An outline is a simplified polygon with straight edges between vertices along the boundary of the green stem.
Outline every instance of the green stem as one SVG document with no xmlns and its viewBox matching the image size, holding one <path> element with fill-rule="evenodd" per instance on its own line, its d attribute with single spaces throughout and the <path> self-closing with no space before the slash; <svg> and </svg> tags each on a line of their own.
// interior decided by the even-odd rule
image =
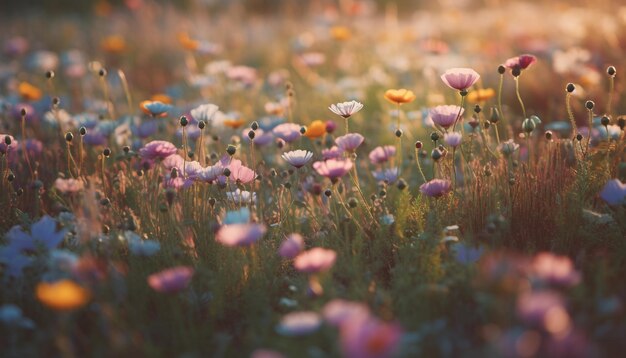
<svg viewBox="0 0 626 358">
<path fill-rule="evenodd" d="M 519 87 L 519 76 L 515 77 L 514 76 L 515 84 L 516 94 L 519 102 L 522 109 L 523 114 L 523 118 L 526 118 L 526 112 L 524 104 L 520 94 Z"/>
</svg>

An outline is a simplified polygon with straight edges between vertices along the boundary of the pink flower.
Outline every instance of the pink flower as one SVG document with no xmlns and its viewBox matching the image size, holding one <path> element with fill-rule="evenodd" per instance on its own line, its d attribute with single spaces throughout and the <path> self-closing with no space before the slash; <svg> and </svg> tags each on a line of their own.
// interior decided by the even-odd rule
<svg viewBox="0 0 626 358">
<path fill-rule="evenodd" d="M 277 332 L 282 335 L 289 336 L 300 336 L 309 334 L 315 332 L 321 325 L 322 321 L 321 317 L 318 313 L 311 311 L 301 311 L 299 312 L 294 312 L 287 314 L 282 318 L 280 323 L 277 328 Z"/>
<path fill-rule="evenodd" d="M 59 178 L 55 181 L 54 185 L 57 190 L 63 193 L 74 193 L 79 191 L 83 189 L 84 185 L 82 181 L 71 178 L 67 179 Z"/>
<path fill-rule="evenodd" d="M 230 179 L 243 184 L 247 184 L 252 182 L 256 177 L 256 173 L 251 169 L 245 166 L 243 166 L 241 160 L 233 159 L 228 167 L 231 172 Z"/>
<path fill-rule="evenodd" d="M 225 168 L 221 161 L 211 166 L 206 167 L 199 171 L 197 177 L 198 179 L 205 182 L 212 183 L 217 180 L 221 175 L 222 177 Z"/>
<path fill-rule="evenodd" d="M 516 307 L 517 313 L 521 320 L 530 325 L 550 329 L 559 328 L 549 326 L 557 324 L 562 326 L 560 330 L 565 328 L 569 328 L 570 320 L 569 316 L 565 308 L 565 302 L 561 295 L 552 291 L 541 291 L 537 292 L 531 292 L 520 295 L 518 298 Z"/>
<path fill-rule="evenodd" d="M 343 154 L 343 150 L 336 146 L 334 146 L 329 149 L 323 149 L 322 151 L 322 155 L 324 160 L 341 158 Z"/>
<path fill-rule="evenodd" d="M 10 151 L 16 151 L 18 147 L 18 143 L 13 136 L 6 134 L 0 134 L 0 154 L 5 154 Z M 10 144 L 6 145 L 8 141 Z"/>
<path fill-rule="evenodd" d="M 526 69 L 536 62 L 537 58 L 533 55 L 529 54 L 522 54 L 522 55 L 515 57 L 509 58 L 505 63 L 505 67 L 512 69 L 516 67 L 518 67 L 522 70 Z"/>
<path fill-rule="evenodd" d="M 444 134 L 444 142 L 450 146 L 450 147 L 455 148 L 459 146 L 461 144 L 462 140 L 462 134 L 459 132 L 450 132 Z"/>
<path fill-rule="evenodd" d="M 478 73 L 472 69 L 468 68 L 453 68 L 445 71 L 441 76 L 442 81 L 451 88 L 461 91 L 465 91 L 476 83 L 480 77 Z"/>
<path fill-rule="evenodd" d="M 304 248 L 304 239 L 300 234 L 294 233 L 288 236 L 282 243 L 279 249 L 279 255 L 286 259 L 292 259 L 296 257 Z"/>
<path fill-rule="evenodd" d="M 464 113 L 464 109 L 458 106 L 454 105 L 442 105 L 434 108 L 429 111 L 430 116 L 433 122 L 438 125 L 445 129 L 447 129 L 452 126 L 453 126 L 458 116 L 460 121 Z"/>
<path fill-rule="evenodd" d="M 263 349 L 259 348 L 260 349 L 257 349 L 251 353 L 250 358 L 285 358 L 287 357 L 277 351 L 267 349 Z"/>
<path fill-rule="evenodd" d="M 558 256 L 548 252 L 544 252 L 536 255 L 532 263 L 531 272 L 534 276 L 549 283 L 560 285 L 571 286 L 578 284 L 581 278 L 580 273 L 576 271 L 570 258 L 566 256 Z"/>
<path fill-rule="evenodd" d="M 264 224 L 247 223 L 245 224 L 234 224 L 221 226 L 216 235 L 216 240 L 226 246 L 249 246 L 251 245 L 263 237 L 267 230 Z"/>
<path fill-rule="evenodd" d="M 420 186 L 420 192 L 425 195 L 431 197 L 440 197 L 450 192 L 451 190 L 451 182 L 448 180 L 438 179 L 434 179 L 425 183 Z"/>
<path fill-rule="evenodd" d="M 399 325 L 392 323 L 385 323 L 374 317 L 370 317 L 365 319 L 360 318 L 349 321 L 343 324 L 340 329 L 340 338 L 342 351 L 347 358 L 373 358 L 392 357 L 396 351 L 402 338 L 402 330 Z"/>
<path fill-rule="evenodd" d="M 353 101 L 339 103 L 335 104 L 332 104 L 329 108 L 332 112 L 342 117 L 347 118 L 351 117 L 351 116 L 359 111 L 363 108 L 363 104 L 359 102 L 352 100 Z"/>
<path fill-rule="evenodd" d="M 619 179 L 612 179 L 606 183 L 602 190 L 599 194 L 601 199 L 603 199 L 608 205 L 612 206 L 616 206 L 621 205 L 625 203 L 626 195 L 626 184 L 622 183 Z"/>
<path fill-rule="evenodd" d="M 140 149 L 139 153 L 143 159 L 156 159 L 158 158 L 163 159 L 177 152 L 177 148 L 171 143 L 166 141 L 156 140 L 148 143 L 142 148 Z"/>
<path fill-rule="evenodd" d="M 240 82 L 246 85 L 253 85 L 257 78 L 257 72 L 254 68 L 246 66 L 233 66 L 228 69 L 226 74 L 229 79 L 235 80 Z"/>
<path fill-rule="evenodd" d="M 395 146 L 388 145 L 386 146 L 379 146 L 372 150 L 369 154 L 369 158 L 372 164 L 381 164 L 387 162 L 391 157 L 395 156 L 396 152 Z"/>
<path fill-rule="evenodd" d="M 336 252 L 332 250 L 317 247 L 302 253 L 295 258 L 294 262 L 294 266 L 298 271 L 308 273 L 316 273 L 329 270 L 334 264 L 336 259 Z"/>
<path fill-rule="evenodd" d="M 147 280 L 150 287 L 156 291 L 162 293 L 175 293 L 183 290 L 188 286 L 194 273 L 194 268 L 187 266 L 179 266 L 173 268 L 167 269 L 149 276 Z"/>
<path fill-rule="evenodd" d="M 338 147 L 344 151 L 353 151 L 357 149 L 363 142 L 365 138 L 361 134 L 355 133 L 350 133 L 345 135 L 344 135 L 335 139 L 335 143 L 336 143 Z"/>
<path fill-rule="evenodd" d="M 353 163 L 349 160 L 344 159 L 342 160 L 334 159 L 330 159 L 326 161 L 320 161 L 313 163 L 313 168 L 321 175 L 330 178 L 331 180 L 335 180 L 341 177 L 346 174 L 352 169 Z"/>
<path fill-rule="evenodd" d="M 169 175 L 167 175 L 164 179 L 163 183 L 163 187 L 166 188 L 172 188 L 177 190 L 182 189 L 186 189 L 192 186 L 193 184 L 194 183 L 192 179 L 188 178 L 183 178 L 182 176 L 178 176 L 174 178 L 173 178 Z"/>
<path fill-rule="evenodd" d="M 370 316 L 370 311 L 366 304 L 338 299 L 334 299 L 325 304 L 322 310 L 322 314 L 325 320 L 331 325 L 339 327 L 348 322 L 353 321 L 362 317 L 366 318 Z"/>
<path fill-rule="evenodd" d="M 273 129 L 273 134 L 277 137 L 283 140 L 288 143 L 290 143 L 296 140 L 301 137 L 301 131 L 300 133 L 301 126 L 294 123 L 284 123 L 277 126 Z"/>
<path fill-rule="evenodd" d="M 310 161 L 312 159 L 313 153 L 309 151 L 303 150 L 296 150 L 288 152 L 282 154 L 282 158 L 290 164 L 296 168 L 300 168 Z"/>
<path fill-rule="evenodd" d="M 329 133 L 333 133 L 336 129 L 337 126 L 335 122 L 330 120 L 329 120 L 325 122 L 326 128 L 326 132 Z"/>
</svg>

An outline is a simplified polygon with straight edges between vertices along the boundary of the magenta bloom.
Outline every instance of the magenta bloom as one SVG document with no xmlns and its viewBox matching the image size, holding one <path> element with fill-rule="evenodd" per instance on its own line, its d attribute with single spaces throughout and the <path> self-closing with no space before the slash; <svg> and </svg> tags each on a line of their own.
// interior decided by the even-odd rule
<svg viewBox="0 0 626 358">
<path fill-rule="evenodd" d="M 282 154 L 282 158 L 286 161 L 291 165 L 297 168 L 300 168 L 309 162 L 313 158 L 313 153 L 309 151 L 303 150 L 297 150 L 288 152 Z"/>
<path fill-rule="evenodd" d="M 577 284 L 581 281 L 581 276 L 579 272 L 575 270 L 574 266 L 570 258 L 566 256 L 558 256 L 548 252 L 544 252 L 536 255 L 532 263 L 531 271 L 534 276 L 539 279 L 557 285 L 572 286 Z"/>
<path fill-rule="evenodd" d="M 516 57 L 510 58 L 504 63 L 505 67 L 512 69 L 516 67 L 518 67 L 522 70 L 523 70 L 529 67 L 537 61 L 537 59 L 534 55 L 528 54 L 523 54 L 521 55 Z"/>
<path fill-rule="evenodd" d="M 344 135 L 335 139 L 335 143 L 336 143 L 338 147 L 344 151 L 353 151 L 357 149 L 363 142 L 365 138 L 361 134 L 355 133 L 350 133 L 345 135 Z"/>
<path fill-rule="evenodd" d="M 441 105 L 437 106 L 429 111 L 430 116 L 433 122 L 438 125 L 445 129 L 447 129 L 453 125 L 458 116 L 460 121 L 464 113 L 464 109 L 459 106 L 453 105 Z"/>
<path fill-rule="evenodd" d="M 263 237 L 267 230 L 264 224 L 247 223 L 245 224 L 234 224 L 221 226 L 216 235 L 216 240 L 226 246 L 250 246 Z"/>
<path fill-rule="evenodd" d="M 612 179 L 606 183 L 599 195 L 608 205 L 612 206 L 616 206 L 621 205 L 625 203 L 626 195 L 626 184 L 622 183 L 619 179 Z"/>
<path fill-rule="evenodd" d="M 330 178 L 331 180 L 335 180 L 341 177 L 346 174 L 352 169 L 353 163 L 349 160 L 344 159 L 342 160 L 334 159 L 330 159 L 326 161 L 320 161 L 313 163 L 313 168 L 321 175 Z"/>
<path fill-rule="evenodd" d="M 288 236 L 282 243 L 279 249 L 279 255 L 284 258 L 288 259 L 292 259 L 296 257 L 304 248 L 304 239 L 300 234 L 294 233 Z"/>
<path fill-rule="evenodd" d="M 302 253 L 295 258 L 294 262 L 294 266 L 298 271 L 308 273 L 315 273 L 327 271 L 334 265 L 336 258 L 336 252 L 332 250 L 317 247 Z"/>
<path fill-rule="evenodd" d="M 478 73 L 472 69 L 468 68 L 453 68 L 445 71 L 441 76 L 442 81 L 451 88 L 460 91 L 465 91 L 476 83 L 480 77 Z"/>
<path fill-rule="evenodd" d="M 451 190 L 451 182 L 448 180 L 438 179 L 434 179 L 430 181 L 425 183 L 420 186 L 420 192 L 425 195 L 431 197 L 440 197 L 450 192 Z"/>
<path fill-rule="evenodd" d="M 340 338 L 342 350 L 345 357 L 352 358 L 373 358 L 392 357 L 398 348 L 403 333 L 401 328 L 398 324 L 390 323 L 386 323 L 374 317 L 364 318 L 358 317 L 343 324 L 340 329 Z"/>
<path fill-rule="evenodd" d="M 322 156 L 324 160 L 341 158 L 343 155 L 343 150 L 336 146 L 331 147 L 333 148 L 327 149 L 323 149 L 322 152 Z"/>
<path fill-rule="evenodd" d="M 241 160 L 233 159 L 228 167 L 231 172 L 230 179 L 243 184 L 247 184 L 252 182 L 256 177 L 256 173 L 251 169 L 245 166 L 243 166 Z"/>
<path fill-rule="evenodd" d="M 372 164 L 381 164 L 386 162 L 390 160 L 396 154 L 396 150 L 395 146 L 388 145 L 386 146 L 379 146 L 372 150 L 369 154 L 369 159 Z"/>
<path fill-rule="evenodd" d="M 18 146 L 18 143 L 13 136 L 6 134 L 0 134 L 0 154 L 5 154 L 8 152 L 17 150 Z M 7 146 L 7 141 L 11 143 Z"/>
<path fill-rule="evenodd" d="M 336 129 L 337 126 L 335 122 L 330 120 L 329 120 L 325 122 L 325 128 L 327 133 L 333 133 Z"/>
<path fill-rule="evenodd" d="M 444 135 L 444 142 L 450 146 L 450 147 L 455 148 L 457 147 L 461 144 L 462 140 L 462 134 L 459 132 L 450 132 L 445 134 Z"/>
<path fill-rule="evenodd" d="M 360 302 L 354 302 L 341 299 L 333 299 L 324 305 L 322 312 L 324 318 L 330 325 L 339 327 L 348 322 L 357 320 L 361 318 L 368 318 L 370 315 L 370 311 L 367 305 Z"/>
<path fill-rule="evenodd" d="M 189 285 L 194 273 L 194 268 L 187 266 L 178 266 L 158 272 L 149 276 L 147 280 L 150 287 L 156 291 L 162 293 L 175 293 L 183 290 Z"/>
<path fill-rule="evenodd" d="M 170 142 L 157 140 L 148 143 L 142 148 L 140 149 L 139 153 L 143 159 L 163 159 L 177 152 L 175 145 Z"/>
<path fill-rule="evenodd" d="M 284 123 L 277 126 L 273 129 L 273 134 L 277 137 L 283 140 L 288 143 L 290 143 L 296 140 L 301 137 L 301 131 L 300 133 L 301 126 L 294 123 Z"/>
</svg>

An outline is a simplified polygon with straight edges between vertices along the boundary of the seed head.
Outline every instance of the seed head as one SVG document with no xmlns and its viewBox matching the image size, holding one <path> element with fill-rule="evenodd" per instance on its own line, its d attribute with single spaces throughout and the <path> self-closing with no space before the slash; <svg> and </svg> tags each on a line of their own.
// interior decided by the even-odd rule
<svg viewBox="0 0 626 358">
<path fill-rule="evenodd" d="M 574 92 L 575 88 L 575 85 L 572 83 L 568 83 L 566 87 L 566 90 L 569 94 L 570 93 Z"/>
<path fill-rule="evenodd" d="M 497 69 L 498 73 L 502 75 L 503 74 L 505 73 L 506 69 L 506 68 L 503 64 L 499 65 Z"/>
<path fill-rule="evenodd" d="M 252 130 L 256 131 L 259 127 L 259 125 L 257 121 L 253 121 L 255 122 L 252 122 L 251 126 L 250 126 Z"/>
<path fill-rule="evenodd" d="M 436 142 L 440 139 L 440 135 L 436 132 L 432 132 L 430 136 L 431 140 L 435 142 Z"/>
<path fill-rule="evenodd" d="M 423 143 L 422 142 L 418 140 L 418 141 L 415 142 L 415 148 L 419 150 L 423 147 Z"/>
<path fill-rule="evenodd" d="M 86 135 L 87 131 L 87 129 L 83 126 L 84 127 L 80 127 L 79 132 L 81 136 L 82 136 Z"/>
<path fill-rule="evenodd" d="M 103 150 L 103 154 L 106 158 L 110 157 L 111 153 L 111 149 L 110 148 L 106 148 Z"/>
<path fill-rule="evenodd" d="M 400 129 L 397 129 L 395 132 L 395 136 L 399 138 L 402 137 L 403 133 L 404 132 Z"/>
<path fill-rule="evenodd" d="M 236 153 L 236 147 L 233 145 L 228 145 L 227 150 L 226 150 L 229 155 L 232 156 Z"/>
<path fill-rule="evenodd" d="M 65 135 L 65 140 L 69 143 L 71 143 L 73 139 L 73 134 L 71 132 L 67 132 Z"/>
<path fill-rule="evenodd" d="M 181 116 L 179 121 L 181 126 L 184 127 L 186 127 L 189 123 L 189 122 L 186 116 L 182 115 L 184 116 Z"/>
<path fill-rule="evenodd" d="M 613 66 L 609 66 L 607 69 L 607 74 L 611 77 L 615 77 L 616 73 L 616 68 Z"/>
<path fill-rule="evenodd" d="M 601 124 L 604 126 L 608 126 L 610 123 L 610 118 L 607 116 L 603 116 L 601 119 Z"/>
<path fill-rule="evenodd" d="M 586 100 L 585 106 L 588 110 L 592 110 L 594 108 L 595 104 L 593 101 L 589 100 L 587 102 Z"/>
<path fill-rule="evenodd" d="M 202 130 L 205 128 L 206 124 L 206 122 L 202 120 L 201 119 L 198 123 L 198 127 L 201 131 Z"/>
</svg>

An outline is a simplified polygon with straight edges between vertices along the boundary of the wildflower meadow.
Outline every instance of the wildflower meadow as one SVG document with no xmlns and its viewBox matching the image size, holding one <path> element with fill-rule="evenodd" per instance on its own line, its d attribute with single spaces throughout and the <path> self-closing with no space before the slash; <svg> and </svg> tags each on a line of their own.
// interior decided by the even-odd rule
<svg viewBox="0 0 626 358">
<path fill-rule="evenodd" d="M 373 0 L 189 0 L 12 1 L 0 6 L 0 357 L 350 357 L 620 357 L 626 349 L 626 101 L 622 77 L 626 69 L 626 6 L 616 1 L 551 1 L 443 0 L 434 2 Z"/>
</svg>

